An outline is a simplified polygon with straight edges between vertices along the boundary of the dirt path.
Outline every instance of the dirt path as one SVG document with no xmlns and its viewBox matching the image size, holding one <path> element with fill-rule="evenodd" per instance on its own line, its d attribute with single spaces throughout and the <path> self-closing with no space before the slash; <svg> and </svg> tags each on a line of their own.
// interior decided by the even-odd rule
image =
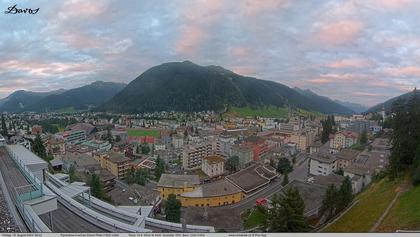
<svg viewBox="0 0 420 237">
<path fill-rule="evenodd" d="M 388 214 L 389 212 L 396 202 L 401 194 L 407 191 L 411 188 L 411 184 L 410 184 L 406 181 L 404 181 L 396 190 L 397 194 L 396 195 L 379 219 L 378 219 L 370 230 L 369 232 L 375 232 L 380 225 Z"/>
</svg>

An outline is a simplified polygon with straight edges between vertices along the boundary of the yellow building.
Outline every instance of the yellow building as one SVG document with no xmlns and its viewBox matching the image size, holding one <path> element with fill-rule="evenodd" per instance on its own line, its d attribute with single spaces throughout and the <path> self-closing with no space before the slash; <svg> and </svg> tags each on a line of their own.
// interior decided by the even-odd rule
<svg viewBox="0 0 420 237">
<path fill-rule="evenodd" d="M 121 154 L 114 152 L 108 152 L 106 153 L 101 155 L 96 158 L 98 158 L 102 168 L 106 169 L 119 179 L 124 179 L 128 171 L 130 159 Z"/>
<path fill-rule="evenodd" d="M 181 203 L 183 207 L 192 206 L 203 207 L 205 206 L 210 207 L 214 207 L 228 205 L 237 203 L 241 201 L 246 195 L 238 188 L 227 180 L 221 180 L 219 181 L 202 185 L 194 190 L 194 191 L 182 193 L 181 196 Z"/>
<path fill-rule="evenodd" d="M 204 173 L 208 176 L 210 177 L 214 177 L 222 175 L 224 172 L 224 158 L 218 155 L 211 155 L 213 156 L 208 156 L 202 159 L 202 166 L 201 168 Z"/>
<path fill-rule="evenodd" d="M 158 190 L 162 199 L 166 200 L 170 194 L 175 194 L 179 200 L 180 195 L 185 192 L 189 192 L 195 190 L 198 185 L 200 184 L 199 177 L 198 175 L 182 175 L 166 174 L 162 174 L 162 175 L 157 185 Z"/>
</svg>

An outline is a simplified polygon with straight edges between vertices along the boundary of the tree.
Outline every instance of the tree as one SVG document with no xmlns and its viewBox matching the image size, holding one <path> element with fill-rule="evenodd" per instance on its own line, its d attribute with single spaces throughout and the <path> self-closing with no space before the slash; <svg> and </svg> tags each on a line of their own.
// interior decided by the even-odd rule
<svg viewBox="0 0 420 237">
<path fill-rule="evenodd" d="M 419 92 L 415 89 L 409 99 L 407 100 L 400 99 L 394 103 L 393 103 L 391 111 L 392 117 L 392 127 L 393 131 L 391 140 L 393 146 L 390 158 L 389 171 L 391 178 L 395 178 L 399 176 L 403 170 L 410 169 L 416 169 L 415 164 L 413 164 L 417 149 L 418 143 L 420 140 L 420 97 Z M 413 176 L 415 173 L 411 172 Z"/>
<path fill-rule="evenodd" d="M 47 160 L 47 156 L 45 147 L 44 146 L 41 138 L 39 134 L 37 134 L 35 139 L 33 143 L 33 149 L 34 153 L 38 155 L 41 158 L 45 160 Z"/>
<path fill-rule="evenodd" d="M 293 171 L 293 167 L 290 162 L 287 158 L 280 158 L 277 165 L 277 172 L 282 173 L 280 174 L 289 173 Z"/>
<path fill-rule="evenodd" d="M 328 116 L 326 120 L 321 121 L 321 123 L 323 128 L 321 136 L 321 141 L 324 145 L 329 139 L 329 135 L 333 132 L 333 125 L 335 124 L 333 116 Z"/>
<path fill-rule="evenodd" d="M 95 197 L 99 198 L 100 199 L 104 198 L 105 194 L 101 183 L 99 178 L 96 174 L 92 174 L 90 180 L 89 185 L 90 183 L 91 190 L 91 194 Z"/>
<path fill-rule="evenodd" d="M 333 172 L 336 174 L 342 176 L 344 176 L 344 172 L 342 168 L 340 168 L 336 171 Z"/>
<path fill-rule="evenodd" d="M 352 184 L 349 176 L 345 176 L 345 178 L 342 183 L 339 189 L 338 193 L 338 197 L 337 210 L 338 212 L 343 210 L 351 203 L 353 199 Z"/>
<path fill-rule="evenodd" d="M 149 172 L 148 170 L 144 168 L 141 168 L 137 170 L 135 174 L 136 183 L 143 186 L 146 184 L 149 178 Z"/>
<path fill-rule="evenodd" d="M 281 198 L 276 195 L 274 195 L 271 201 L 271 208 L 262 208 L 262 211 L 265 217 L 262 226 L 263 231 L 272 232 L 304 232 L 309 231 L 309 225 L 305 222 L 304 213 L 304 203 L 297 189 L 295 188 L 290 188 L 285 191 L 285 194 L 283 198 Z"/>
<path fill-rule="evenodd" d="M 111 130 L 109 127 L 107 130 L 106 139 L 112 146 L 114 143 L 113 137 L 111 131 Z"/>
<path fill-rule="evenodd" d="M 159 180 L 161 176 L 165 171 L 165 164 L 164 160 L 163 160 L 158 156 L 156 160 L 155 175 L 155 179 L 158 180 Z"/>
<path fill-rule="evenodd" d="M 235 172 L 239 170 L 239 157 L 237 156 L 233 156 L 231 157 L 226 161 L 225 166 L 226 170 L 227 170 L 231 172 Z"/>
<path fill-rule="evenodd" d="M 120 142 L 121 140 L 121 138 L 118 134 L 115 139 L 115 142 Z"/>
<path fill-rule="evenodd" d="M 180 222 L 181 214 L 181 202 L 177 199 L 175 194 L 170 194 L 167 199 L 165 203 L 165 208 L 166 220 L 171 222 L 175 222 L 179 223 Z"/>
<path fill-rule="evenodd" d="M 1 134 L 4 138 L 5 137 L 9 134 L 8 133 L 7 127 L 5 121 L 4 114 L 2 114 L 1 119 L 1 129 L 2 129 Z"/>
<path fill-rule="evenodd" d="M 359 141 L 361 145 L 365 145 L 366 144 L 368 139 L 367 136 L 367 132 L 365 128 L 361 134 L 360 139 L 360 141 Z"/>
<path fill-rule="evenodd" d="M 125 179 L 128 184 L 132 184 L 135 183 L 136 179 L 135 181 L 135 171 L 134 167 L 130 167 L 132 168 L 128 169 L 126 176 L 126 179 Z"/>
<path fill-rule="evenodd" d="M 337 203 L 338 190 L 336 189 L 335 185 L 331 184 L 326 191 L 322 201 L 322 205 L 320 210 L 320 214 L 323 215 L 325 215 L 327 220 L 331 219 L 336 213 Z"/>
<path fill-rule="evenodd" d="M 288 174 L 287 171 L 284 175 L 283 182 L 282 180 L 282 185 L 283 187 L 287 185 L 289 182 Z"/>
<path fill-rule="evenodd" d="M 69 179 L 70 183 L 71 183 L 77 180 L 78 179 L 75 172 L 76 172 L 76 169 L 74 164 L 71 164 L 69 168 L 69 173 L 68 171 Z"/>
<path fill-rule="evenodd" d="M 150 148 L 147 143 L 144 143 L 141 147 L 141 153 L 146 155 L 149 154 L 150 150 Z"/>
</svg>

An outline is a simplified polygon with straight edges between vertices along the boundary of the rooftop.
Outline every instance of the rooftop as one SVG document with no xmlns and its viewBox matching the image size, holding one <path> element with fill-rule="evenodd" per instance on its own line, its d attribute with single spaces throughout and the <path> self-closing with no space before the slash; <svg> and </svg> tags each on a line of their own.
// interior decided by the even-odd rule
<svg viewBox="0 0 420 237">
<path fill-rule="evenodd" d="M 180 195 L 184 197 L 200 198 L 205 197 L 209 197 L 222 196 L 235 194 L 241 192 L 241 190 L 227 180 L 219 180 L 221 181 L 214 182 L 207 184 L 205 184 L 199 187 L 195 190 L 191 192 L 187 192 Z"/>
<path fill-rule="evenodd" d="M 126 162 L 130 161 L 130 159 L 124 156 L 126 155 L 115 152 L 107 152 L 106 155 L 111 162 L 115 163 L 119 163 Z"/>
<path fill-rule="evenodd" d="M 235 185 L 240 188 L 245 192 L 247 193 L 259 188 L 269 183 L 271 180 L 267 178 L 258 173 L 257 170 L 261 168 L 261 166 L 252 165 L 252 166 L 230 175 L 225 178 L 227 179 Z M 261 170 L 260 171 L 262 174 Z"/>
<path fill-rule="evenodd" d="M 165 187 L 180 188 L 184 187 L 184 184 L 188 186 L 193 186 L 198 185 L 200 184 L 199 177 L 198 175 L 186 175 L 166 174 L 162 174 L 161 178 L 160 178 L 157 186 L 160 187 Z"/>
<path fill-rule="evenodd" d="M 311 154 L 310 157 L 311 159 L 316 160 L 322 163 L 332 163 L 336 161 L 338 159 L 334 154 L 326 153 L 316 152 L 318 153 Z"/>
<path fill-rule="evenodd" d="M 342 150 L 336 154 L 337 158 L 339 159 L 348 160 L 352 160 L 356 158 L 359 153 L 360 155 L 360 151 L 355 150 L 351 149 L 344 149 Z"/>
<path fill-rule="evenodd" d="M 213 156 L 208 156 L 202 159 L 207 160 L 208 163 L 211 164 L 223 163 L 224 162 L 224 158 L 220 156 L 216 155 L 211 155 Z"/>
</svg>

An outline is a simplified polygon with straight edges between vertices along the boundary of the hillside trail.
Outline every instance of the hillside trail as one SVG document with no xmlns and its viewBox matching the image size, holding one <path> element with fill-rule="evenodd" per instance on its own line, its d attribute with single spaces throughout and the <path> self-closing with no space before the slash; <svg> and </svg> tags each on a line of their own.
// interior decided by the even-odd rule
<svg viewBox="0 0 420 237">
<path fill-rule="evenodd" d="M 403 182 L 400 184 L 398 186 L 394 191 L 397 193 L 393 199 L 380 217 L 375 223 L 369 232 L 376 232 L 378 228 L 388 214 L 389 212 L 396 202 L 401 194 L 411 189 L 412 185 L 409 180 L 410 179 L 405 178 Z"/>
</svg>

